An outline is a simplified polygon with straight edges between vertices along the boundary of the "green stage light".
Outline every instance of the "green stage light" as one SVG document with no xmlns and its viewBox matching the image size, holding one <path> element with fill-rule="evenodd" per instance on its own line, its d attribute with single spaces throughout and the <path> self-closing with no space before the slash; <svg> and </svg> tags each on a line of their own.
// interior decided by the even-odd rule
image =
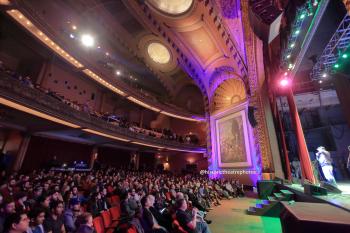
<svg viewBox="0 0 350 233">
<path fill-rule="evenodd" d="M 304 14 L 300 15 L 300 19 L 304 19 L 306 15 L 303 13 Z"/>
<path fill-rule="evenodd" d="M 296 30 L 298 31 L 295 31 L 295 35 L 298 35 L 300 32 L 300 30 Z"/>
<path fill-rule="evenodd" d="M 347 54 L 343 54 L 342 57 L 343 58 L 345 59 L 349 57 L 348 56 Z"/>
<path fill-rule="evenodd" d="M 335 64 L 334 67 L 335 68 L 339 68 L 339 64 Z"/>
</svg>

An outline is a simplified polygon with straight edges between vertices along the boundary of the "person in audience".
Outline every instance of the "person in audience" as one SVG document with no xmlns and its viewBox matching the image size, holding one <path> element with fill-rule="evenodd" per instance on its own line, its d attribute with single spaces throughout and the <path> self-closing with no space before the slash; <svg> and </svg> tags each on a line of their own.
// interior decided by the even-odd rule
<svg viewBox="0 0 350 233">
<path fill-rule="evenodd" d="M 50 202 L 50 214 L 47 216 L 45 216 L 44 224 L 43 224 L 45 232 L 50 233 L 64 233 L 66 232 L 64 224 L 63 211 L 64 209 L 63 202 L 58 200 L 56 201 L 54 201 Z"/>
<path fill-rule="evenodd" d="M 29 227 L 29 219 L 26 213 L 13 213 L 8 216 L 7 217 L 3 225 L 4 231 L 4 233 L 23 233 L 27 231 Z"/>
<path fill-rule="evenodd" d="M 99 214 L 103 211 L 108 209 L 107 204 L 102 198 L 101 194 L 98 192 L 92 194 L 91 199 L 89 205 L 89 209 L 93 215 L 94 216 L 100 215 Z"/>
<path fill-rule="evenodd" d="M 185 199 L 178 199 L 176 202 L 176 218 L 178 221 L 181 227 L 189 233 L 209 233 L 211 232 L 207 224 L 202 218 L 198 216 L 198 209 L 194 207 L 192 210 L 192 214 L 188 213 L 187 211 L 188 207 L 187 202 Z"/>
<path fill-rule="evenodd" d="M 28 228 L 27 233 L 45 233 L 43 225 L 45 218 L 45 209 L 41 208 L 35 208 L 29 212 L 30 223 L 30 227 Z"/>
<path fill-rule="evenodd" d="M 145 233 L 164 233 L 168 232 L 166 228 L 160 225 L 159 224 L 157 220 L 153 215 L 150 209 L 153 206 L 154 202 L 154 197 L 153 195 L 149 195 L 147 196 L 142 198 L 141 202 L 143 209 L 142 221 L 142 225 L 145 231 Z"/>
<path fill-rule="evenodd" d="M 77 229 L 76 233 L 94 233 L 93 221 L 93 217 L 91 213 L 87 212 L 78 216 L 77 221 Z"/>
<path fill-rule="evenodd" d="M 66 232 L 70 232 L 73 233 L 77 230 L 76 225 L 76 221 L 79 215 L 81 214 L 80 209 L 80 203 L 78 199 L 74 198 L 69 201 L 69 208 L 67 208 L 64 212 L 63 217 L 64 215 L 64 224 L 66 231 Z"/>
<path fill-rule="evenodd" d="M 0 233 L 4 232 L 4 223 L 6 219 L 9 215 L 14 214 L 16 211 L 15 207 L 15 203 L 13 199 L 14 198 L 9 197 L 8 199 L 4 200 L 1 206 L 0 207 Z"/>
</svg>

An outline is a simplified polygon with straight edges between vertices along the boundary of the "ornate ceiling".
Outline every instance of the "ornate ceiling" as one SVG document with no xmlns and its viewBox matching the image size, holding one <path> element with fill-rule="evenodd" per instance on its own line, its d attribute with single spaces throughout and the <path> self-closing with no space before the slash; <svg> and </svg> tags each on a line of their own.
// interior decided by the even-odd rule
<svg viewBox="0 0 350 233">
<path fill-rule="evenodd" d="M 35 21 L 39 26 L 52 33 L 59 42 L 65 42 L 67 50 L 83 56 L 100 75 L 105 75 L 112 79 L 118 79 L 128 86 L 144 93 L 160 101 L 179 103 L 177 95 L 185 90 L 192 90 L 191 86 L 197 86 L 201 92 L 202 97 L 195 97 L 204 99 L 204 106 L 208 104 L 209 98 L 215 89 L 212 84 L 214 75 L 223 67 L 227 67 L 239 77 L 245 78 L 247 71 L 243 40 L 239 1 L 235 0 L 226 1 L 192 0 L 147 0 L 143 1 L 131 0 L 71 0 L 53 1 L 39 0 L 33 1 L 15 0 L 16 6 L 21 9 Z M 91 33 L 95 38 L 96 48 L 90 50 L 79 46 L 77 39 L 84 33 Z M 190 106 L 190 103 L 183 103 L 183 107 Z M 92 78 L 100 78 L 98 76 L 91 73 Z"/>
</svg>

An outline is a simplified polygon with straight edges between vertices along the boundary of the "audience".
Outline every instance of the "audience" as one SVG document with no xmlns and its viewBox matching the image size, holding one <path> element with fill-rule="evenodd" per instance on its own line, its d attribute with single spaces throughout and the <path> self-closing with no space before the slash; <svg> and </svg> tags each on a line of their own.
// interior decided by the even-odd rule
<svg viewBox="0 0 350 233">
<path fill-rule="evenodd" d="M 243 189 L 237 181 L 225 180 L 211 180 L 206 177 L 191 175 L 174 175 L 170 173 L 158 173 L 121 170 L 107 167 L 108 168 L 81 172 L 44 170 L 34 171 L 29 174 L 10 174 L 0 186 L 0 233 L 22 231 L 28 233 L 91 233 L 95 231 L 91 220 L 112 207 L 110 200 L 111 196 L 119 196 L 119 204 L 120 212 L 119 223 L 114 232 L 119 232 L 124 225 L 133 227 L 138 232 L 144 233 L 154 232 L 161 233 L 172 232 L 174 218 L 178 220 L 180 226 L 188 232 L 200 232 L 206 233 L 210 232 L 208 225 L 211 221 L 205 219 L 206 213 L 211 210 L 213 206 L 220 204 L 220 200 L 244 195 Z M 26 215 L 21 213 L 28 213 L 29 221 Z"/>
</svg>

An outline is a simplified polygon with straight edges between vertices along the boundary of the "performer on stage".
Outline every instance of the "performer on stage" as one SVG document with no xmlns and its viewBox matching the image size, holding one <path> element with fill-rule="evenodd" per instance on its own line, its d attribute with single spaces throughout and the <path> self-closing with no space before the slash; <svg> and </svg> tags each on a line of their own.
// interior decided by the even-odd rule
<svg viewBox="0 0 350 233">
<path fill-rule="evenodd" d="M 322 169 L 322 172 L 324 176 L 328 182 L 333 184 L 336 185 L 336 182 L 333 173 L 332 160 L 330 156 L 330 154 L 323 146 L 319 146 L 317 149 L 316 158 L 318 161 Z"/>
</svg>

